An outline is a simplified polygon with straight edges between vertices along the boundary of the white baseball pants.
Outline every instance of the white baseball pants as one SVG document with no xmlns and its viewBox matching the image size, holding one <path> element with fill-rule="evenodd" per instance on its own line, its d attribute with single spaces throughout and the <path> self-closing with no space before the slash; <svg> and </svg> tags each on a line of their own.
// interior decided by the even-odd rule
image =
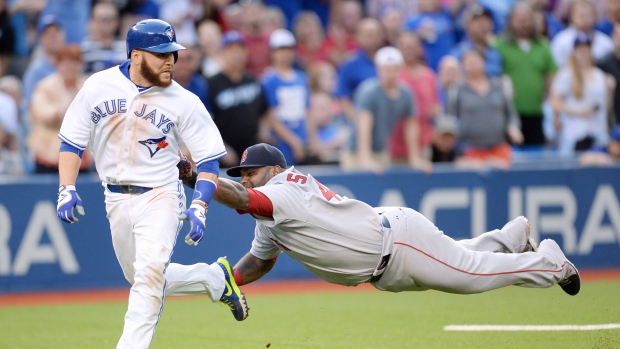
<svg viewBox="0 0 620 349">
<path fill-rule="evenodd" d="M 173 263 L 169 264 L 182 222 L 177 218 L 185 207 L 185 197 L 182 184 L 176 181 L 161 187 L 155 188 L 143 194 L 128 194 L 112 193 L 106 188 L 105 192 L 107 216 L 109 220 L 114 250 L 125 277 L 131 285 L 123 333 L 116 348 L 148 348 L 150 344 L 163 308 L 165 295 L 188 295 L 207 294 L 212 301 L 218 301 L 225 287 L 223 270 L 216 264 L 209 265 L 202 263 L 186 266 Z"/>
<path fill-rule="evenodd" d="M 445 292 L 463 294 L 478 293 L 510 285 L 541 288 L 555 285 L 565 277 L 564 265 L 567 260 L 557 244 L 551 240 L 545 240 L 540 244 L 538 252 L 519 253 L 525 246 L 525 222 L 520 219 L 511 221 L 500 230 L 491 231 L 473 239 L 456 241 L 445 235 L 430 221 L 417 211 L 407 208 L 395 208 L 382 213 L 390 221 L 394 242 L 394 247 L 390 261 L 381 279 L 373 285 L 380 290 L 396 292 L 405 291 L 420 291 L 433 289 Z"/>
</svg>

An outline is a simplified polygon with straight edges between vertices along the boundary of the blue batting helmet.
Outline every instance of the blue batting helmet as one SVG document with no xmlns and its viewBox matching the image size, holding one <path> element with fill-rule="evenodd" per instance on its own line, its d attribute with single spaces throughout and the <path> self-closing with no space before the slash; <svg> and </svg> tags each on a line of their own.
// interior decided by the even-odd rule
<svg viewBox="0 0 620 349">
<path fill-rule="evenodd" d="M 173 27 L 168 23 L 162 20 L 156 19 L 147 19 L 139 22 L 132 26 L 128 31 L 126 40 L 127 48 L 127 58 L 130 58 L 131 51 L 137 49 L 155 53 L 160 53 L 173 52 L 176 63 L 177 57 L 177 51 L 186 48 L 176 42 L 176 35 Z"/>
</svg>

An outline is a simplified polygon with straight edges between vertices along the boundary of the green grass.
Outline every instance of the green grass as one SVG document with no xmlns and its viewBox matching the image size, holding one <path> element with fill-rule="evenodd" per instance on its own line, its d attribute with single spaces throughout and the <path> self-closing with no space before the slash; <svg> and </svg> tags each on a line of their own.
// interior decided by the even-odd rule
<svg viewBox="0 0 620 349">
<path fill-rule="evenodd" d="M 228 309 L 208 302 L 205 298 L 168 299 L 151 348 L 264 348 L 270 343 L 270 349 L 291 348 L 581 348 L 620 348 L 620 330 L 543 332 L 444 332 L 443 327 L 450 324 L 510 324 L 519 325 L 620 323 L 620 281 L 610 282 L 585 283 L 579 296 L 571 297 L 563 293 L 559 287 L 541 290 L 512 287 L 477 295 L 463 296 L 430 291 L 394 294 L 379 292 L 323 293 L 279 296 L 271 295 L 249 295 L 250 317 L 244 322 L 235 322 Z M 126 302 L 0 308 L 0 348 L 114 348 L 122 330 L 123 315 L 126 309 Z"/>
</svg>

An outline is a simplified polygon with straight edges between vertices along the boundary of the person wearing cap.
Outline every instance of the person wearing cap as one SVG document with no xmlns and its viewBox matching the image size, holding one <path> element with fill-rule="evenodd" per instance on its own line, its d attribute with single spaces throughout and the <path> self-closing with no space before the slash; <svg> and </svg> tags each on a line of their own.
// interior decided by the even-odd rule
<svg viewBox="0 0 620 349">
<path fill-rule="evenodd" d="M 502 74 L 502 57 L 498 50 L 492 46 L 493 36 L 493 20 L 492 13 L 485 7 L 479 4 L 475 3 L 468 6 L 464 16 L 466 35 L 463 39 L 450 53 L 460 59 L 462 55 L 462 53 L 472 49 L 476 49 L 485 54 L 485 69 L 488 76 L 493 77 L 500 77 Z"/>
<path fill-rule="evenodd" d="M 147 19 L 134 24 L 127 33 L 127 60 L 120 65 L 95 73 L 88 78 L 67 109 L 57 136 L 61 141 L 58 157 L 59 182 L 57 208 L 58 219 L 71 224 L 83 219 L 88 202 L 78 196 L 77 173 L 88 145 L 104 190 L 106 217 L 109 221 L 112 245 L 125 279 L 131 284 L 123 330 L 117 348 L 149 348 L 167 296 L 196 294 L 207 295 L 211 301 L 227 305 L 238 322 L 244 320 L 249 312 L 244 296 L 234 284 L 228 261 L 224 257 L 212 264 L 181 265 L 169 262 L 185 220 L 189 222 L 189 232 L 183 240 L 190 246 L 198 245 L 206 232 L 208 206 L 216 190 L 219 173 L 219 160 L 226 152 L 222 138 L 209 113 L 198 97 L 174 81 L 174 65 L 183 46 L 176 42 L 175 30 L 169 23 L 156 19 Z M 178 163 L 181 143 L 186 145 L 195 161 L 198 172 L 192 198 L 187 201 L 179 180 Z"/>
<path fill-rule="evenodd" d="M 620 125 L 616 125 L 611 131 L 609 141 L 605 147 L 597 148 L 596 147 L 585 152 L 579 157 L 580 164 L 584 166 L 598 166 L 616 165 L 620 163 Z"/>
<path fill-rule="evenodd" d="M 296 42 L 292 33 L 285 29 L 278 29 L 271 34 L 269 40 L 269 46 L 271 50 L 271 67 L 266 72 L 262 79 L 262 86 L 270 109 L 267 122 L 273 134 L 275 145 L 284 155 L 288 163 L 292 165 L 305 162 L 307 156 L 306 151 L 308 137 L 307 132 L 307 112 L 309 105 L 310 91 L 306 73 L 293 68 L 295 57 L 295 48 Z"/>
<path fill-rule="evenodd" d="M 502 57 L 503 72 L 511 79 L 514 92 L 514 103 L 521 122 L 521 128 L 524 138 L 523 145 L 539 147 L 547 144 L 543 126 L 543 104 L 548 91 L 548 85 L 557 70 L 549 45 L 549 40 L 536 31 L 534 13 L 530 5 L 525 2 L 519 2 L 514 5 L 509 17 L 503 36 L 497 39 L 496 46 Z"/>
<path fill-rule="evenodd" d="M 430 163 L 422 159 L 419 149 L 419 128 L 416 118 L 416 106 L 410 90 L 399 82 L 399 75 L 404 63 L 402 55 L 398 49 L 389 46 L 378 50 L 374 58 L 379 78 L 366 80 L 356 91 L 354 100 L 356 111 L 356 123 L 349 151 L 343 151 L 341 159 L 341 166 L 345 169 L 364 169 L 379 173 L 392 163 L 388 147 L 390 138 L 394 131 L 399 120 L 405 119 L 404 135 L 407 146 L 408 163 L 413 167 L 427 172 L 431 170 Z"/>
<path fill-rule="evenodd" d="M 431 162 L 436 163 L 445 162 L 450 163 L 455 161 L 457 157 L 458 125 L 458 120 L 454 116 L 447 114 L 441 114 L 434 119 L 434 123 L 431 148 L 430 151 L 430 158 Z"/>
<path fill-rule="evenodd" d="M 587 0 L 576 0 L 571 3 L 569 18 L 569 26 L 556 35 L 551 42 L 551 50 L 558 67 L 562 67 L 567 63 L 573 48 L 573 44 L 576 37 L 579 32 L 584 32 L 592 38 L 591 50 L 594 58 L 599 59 L 603 58 L 606 54 L 614 51 L 614 44 L 610 37 L 599 31 L 594 29 L 597 17 L 596 9 L 593 3 Z"/>
<path fill-rule="evenodd" d="M 250 250 L 232 267 L 235 283 L 241 285 L 252 283 L 267 274 L 274 266 L 280 254 L 284 253 L 301 264 L 316 276 L 330 283 L 345 286 L 356 286 L 368 282 L 378 290 L 390 292 L 435 290 L 459 294 L 479 293 L 511 285 L 538 288 L 551 287 L 559 283 L 565 293 L 575 296 L 580 291 L 580 278 L 576 268 L 566 257 L 556 242 L 547 238 L 538 245 L 530 238 L 530 222 L 521 215 L 502 227 L 470 239 L 455 241 L 438 229 L 431 221 L 415 210 L 405 207 L 372 207 L 364 202 L 339 195 L 310 174 L 305 174 L 292 167 L 288 168 L 282 153 L 275 147 L 265 144 L 257 144 L 244 151 L 239 166 L 228 169 L 227 174 L 232 177 L 241 177 L 239 182 L 221 177 L 214 200 L 242 214 L 249 214 L 256 222 Z M 193 182 L 185 180 L 185 184 L 191 187 Z"/>
<path fill-rule="evenodd" d="M 207 81 L 207 106 L 221 134 L 228 153 L 220 159 L 220 165 L 227 168 L 238 164 L 242 153 L 246 148 L 259 142 L 260 126 L 268 110 L 267 102 L 261 84 L 247 69 L 248 52 L 243 35 L 235 30 L 224 33 L 221 44 L 222 67 L 220 72 L 211 77 Z"/>
<path fill-rule="evenodd" d="M 572 156 L 577 151 L 587 150 L 593 146 L 602 147 L 608 142 L 607 124 L 608 100 L 608 89 L 605 74 L 593 64 L 592 39 L 588 33 L 580 31 L 575 38 L 573 51 L 571 52 L 567 66 L 561 68 L 554 78 L 550 93 L 550 100 L 554 113 L 554 125 L 558 135 L 558 150 L 561 156 Z"/>
<path fill-rule="evenodd" d="M 23 102 L 25 106 L 28 106 L 33 93 L 39 81 L 55 72 L 56 73 L 55 60 L 58 50 L 64 46 L 66 42 L 66 36 L 65 31 L 61 25 L 59 19 L 52 15 L 42 16 L 37 26 L 38 38 L 38 45 L 41 49 L 42 54 L 30 62 L 23 76 Z"/>
</svg>

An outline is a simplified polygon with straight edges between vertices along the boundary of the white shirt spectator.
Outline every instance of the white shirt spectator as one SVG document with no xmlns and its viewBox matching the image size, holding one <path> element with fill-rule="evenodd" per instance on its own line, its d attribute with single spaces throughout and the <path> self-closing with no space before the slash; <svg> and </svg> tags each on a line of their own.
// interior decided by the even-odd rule
<svg viewBox="0 0 620 349">
<path fill-rule="evenodd" d="M 554 38 L 551 43 L 551 51 L 558 67 L 562 67 L 567 64 L 568 58 L 572 52 L 575 39 L 579 31 L 572 26 L 569 27 L 559 32 Z M 599 31 L 594 31 L 594 36 L 592 44 L 592 53 L 595 60 L 601 59 L 607 54 L 614 51 L 614 44 L 610 37 Z"/>
</svg>

